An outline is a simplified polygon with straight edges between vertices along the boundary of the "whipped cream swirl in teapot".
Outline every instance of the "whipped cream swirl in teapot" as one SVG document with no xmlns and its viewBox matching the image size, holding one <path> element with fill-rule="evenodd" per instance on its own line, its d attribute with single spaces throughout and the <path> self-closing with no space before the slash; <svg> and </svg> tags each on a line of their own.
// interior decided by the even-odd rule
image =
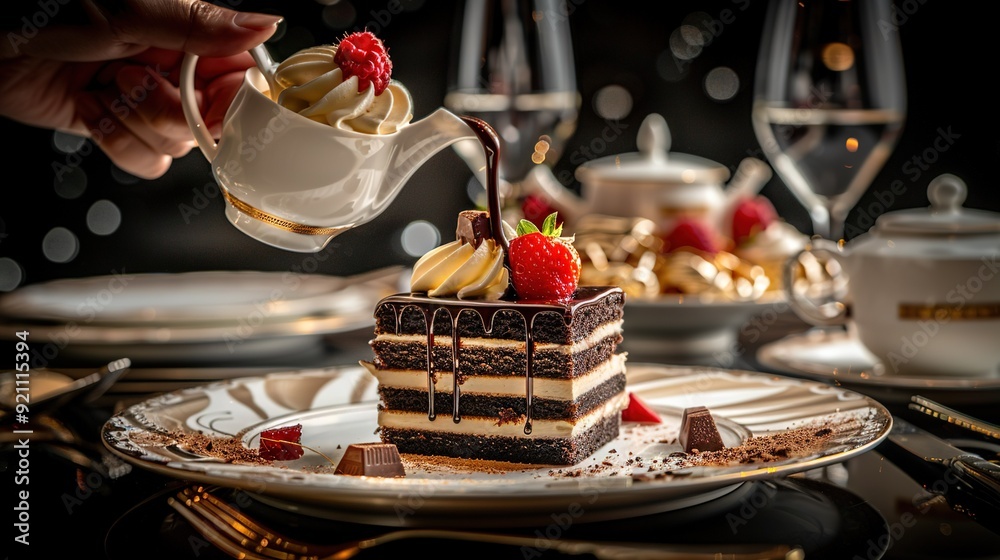
<svg viewBox="0 0 1000 560">
<path fill-rule="evenodd" d="M 293 54 L 277 66 L 275 73 L 276 91 L 270 92 L 271 98 L 281 105 L 309 119 L 347 130 L 371 134 L 392 134 L 413 119 L 413 105 L 410 93 L 403 84 L 395 80 L 390 80 L 384 90 L 377 94 L 375 83 L 362 88 L 361 79 L 356 74 L 345 77 L 345 73 L 335 60 L 339 46 L 331 45 L 322 45 L 308 48 Z"/>
</svg>

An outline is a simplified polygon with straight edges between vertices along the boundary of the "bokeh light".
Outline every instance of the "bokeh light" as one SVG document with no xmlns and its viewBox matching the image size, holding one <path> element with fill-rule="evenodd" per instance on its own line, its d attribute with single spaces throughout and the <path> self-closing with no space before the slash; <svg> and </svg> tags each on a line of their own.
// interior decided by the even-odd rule
<svg viewBox="0 0 1000 560">
<path fill-rule="evenodd" d="M 118 207 L 112 202 L 108 200 L 98 200 L 88 210 L 86 217 L 87 228 L 93 233 L 97 235 L 108 235 L 115 232 L 121 224 L 122 214 Z"/>
<path fill-rule="evenodd" d="M 678 28 L 681 38 L 690 46 L 700 49 L 704 47 L 707 43 L 705 39 L 706 35 L 698 23 L 701 20 L 689 17 L 683 25 Z"/>
<path fill-rule="evenodd" d="M 831 70 L 836 71 L 844 71 L 851 68 L 854 64 L 855 55 L 853 50 L 848 44 L 837 42 L 832 42 L 823 47 L 821 55 L 822 60 L 825 66 Z"/>
<path fill-rule="evenodd" d="M 76 236 L 69 230 L 63 227 L 56 227 L 47 232 L 42 241 L 42 254 L 49 260 L 56 263 L 66 263 L 71 261 L 79 254 L 79 242 Z"/>
<path fill-rule="evenodd" d="M 726 101 L 732 99 L 739 90 L 740 81 L 738 75 L 731 68 L 725 67 L 719 67 L 710 71 L 706 76 L 704 80 L 704 88 L 707 95 L 711 98 L 718 101 Z"/>
<path fill-rule="evenodd" d="M 0 257 L 0 291 L 7 292 L 12 291 L 20 285 L 24 277 L 23 271 L 20 265 L 12 259 L 7 257 Z"/>
<path fill-rule="evenodd" d="M 345 29 L 351 27 L 357 19 L 357 12 L 354 6 L 350 2 L 344 1 L 340 1 L 328 5 L 322 9 L 321 17 L 325 25 L 333 29 Z"/>
<path fill-rule="evenodd" d="M 57 195 L 63 198 L 72 200 L 78 198 L 85 192 L 88 182 L 88 178 L 86 173 L 81 167 L 67 167 L 61 168 L 61 172 L 55 174 L 53 181 L 53 188 Z"/>
<path fill-rule="evenodd" d="M 69 154 L 78 152 L 83 146 L 87 139 L 86 137 L 71 134 L 60 131 L 55 131 L 53 135 L 53 146 L 58 150 L 64 153 Z"/>
<path fill-rule="evenodd" d="M 681 60 L 690 60 L 696 58 L 702 51 L 702 45 L 688 41 L 702 36 L 700 30 L 692 26 L 681 26 L 672 32 L 668 43 L 673 56 Z"/>
<path fill-rule="evenodd" d="M 140 180 L 139 178 L 126 171 L 125 171 L 118 167 L 113 165 L 111 169 L 111 177 L 118 183 L 124 185 L 129 185 L 138 183 Z"/>
<path fill-rule="evenodd" d="M 595 94 L 593 100 L 593 106 L 596 114 L 604 119 L 611 120 L 619 120 L 628 116 L 632 109 L 633 105 L 633 99 L 631 93 L 621 85 L 613 84 L 600 88 Z"/>
<path fill-rule="evenodd" d="M 413 257 L 417 257 L 421 256 L 439 245 L 441 238 L 441 234 L 435 226 L 428 221 L 418 220 L 407 225 L 403 230 L 400 239 L 403 250 L 409 255 Z"/>
</svg>

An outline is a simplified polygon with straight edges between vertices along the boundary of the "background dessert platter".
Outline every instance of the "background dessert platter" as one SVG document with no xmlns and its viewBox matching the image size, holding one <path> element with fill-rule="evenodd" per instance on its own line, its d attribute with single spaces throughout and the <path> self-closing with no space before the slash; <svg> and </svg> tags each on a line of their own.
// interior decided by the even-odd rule
<svg viewBox="0 0 1000 560">
<path fill-rule="evenodd" d="M 771 167 L 757 158 L 745 158 L 733 173 L 723 164 L 698 156 L 670 151 L 672 140 L 670 129 L 661 115 L 653 113 L 644 118 L 637 135 L 638 152 L 610 155 L 586 162 L 577 168 L 576 175 L 581 183 L 580 195 L 563 186 L 544 165 L 535 167 L 521 186 L 522 207 L 513 209 L 528 217 L 555 209 L 564 217 L 583 261 L 581 285 L 620 285 L 629 296 L 626 305 L 629 350 L 653 357 L 702 356 L 729 349 L 735 342 L 739 327 L 751 317 L 782 305 L 786 296 L 781 288 L 783 262 L 804 248 L 808 238 L 777 216 L 770 202 L 758 192 L 771 176 Z"/>
<path fill-rule="evenodd" d="M 129 463 L 178 479 L 244 490 L 261 502 L 286 510 L 321 518 L 391 526 L 421 526 L 445 523 L 455 526 L 501 527 L 546 522 L 553 513 L 583 504 L 582 521 L 618 519 L 686 508 L 724 496 L 749 481 L 778 478 L 840 462 L 876 447 L 891 430 L 891 414 L 870 397 L 817 382 L 742 371 L 632 363 L 628 371 L 628 388 L 662 415 L 662 424 L 624 423 L 620 436 L 577 465 L 561 466 L 439 460 L 416 456 L 405 458 L 405 478 L 336 475 L 333 468 L 349 445 L 376 440 L 377 385 L 367 370 L 354 366 L 292 371 L 222 381 L 176 391 L 136 404 L 114 415 L 103 427 L 102 438 L 108 449 Z M 771 461 L 723 466 L 688 466 L 672 472 L 671 454 L 683 450 L 676 442 L 683 408 L 705 405 L 712 411 L 726 446 L 744 445 L 750 437 L 787 432 L 805 426 L 835 427 L 836 434 L 808 453 Z M 238 464 L 191 444 L 203 436 L 233 436 L 245 448 L 257 447 L 263 430 L 301 423 L 303 446 L 310 450 L 299 459 L 268 464 Z"/>
<path fill-rule="evenodd" d="M 230 364 L 320 348 L 323 337 L 372 326 L 371 305 L 383 296 L 396 290 L 404 268 L 391 267 L 349 277 L 286 272 L 244 271 L 202 271 L 178 273 L 145 273 L 62 279 L 27 286 L 0 296 L 0 320 L 9 326 L 3 331 L 7 336 L 26 328 L 39 340 L 51 341 L 50 345 L 38 348 L 41 363 L 57 362 L 59 358 L 84 363 L 129 357 L 135 366 L 161 365 Z"/>
</svg>

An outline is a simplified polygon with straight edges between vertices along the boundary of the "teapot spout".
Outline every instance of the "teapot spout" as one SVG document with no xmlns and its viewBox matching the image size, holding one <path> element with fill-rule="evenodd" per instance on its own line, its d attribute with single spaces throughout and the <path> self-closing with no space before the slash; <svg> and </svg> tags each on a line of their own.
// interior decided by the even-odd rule
<svg viewBox="0 0 1000 560">
<path fill-rule="evenodd" d="M 575 223 L 583 216 L 591 212 L 590 205 L 582 198 L 561 183 L 554 175 L 551 169 L 545 165 L 535 165 L 523 181 L 523 190 L 525 194 L 539 194 L 550 200 L 553 206 L 559 209 L 560 213 L 564 219 L 571 223 Z"/>
<path fill-rule="evenodd" d="M 757 158 L 747 157 L 741 161 L 725 191 L 727 203 L 731 206 L 746 198 L 756 196 L 764 185 L 770 180 L 773 174 L 771 167 L 765 162 Z"/>
<path fill-rule="evenodd" d="M 439 108 L 428 116 L 401 128 L 397 133 L 391 158 L 386 169 L 383 190 L 394 195 L 422 164 L 443 149 L 456 142 L 463 140 L 478 140 L 478 138 L 467 124 L 457 116 L 444 108 Z"/>
</svg>

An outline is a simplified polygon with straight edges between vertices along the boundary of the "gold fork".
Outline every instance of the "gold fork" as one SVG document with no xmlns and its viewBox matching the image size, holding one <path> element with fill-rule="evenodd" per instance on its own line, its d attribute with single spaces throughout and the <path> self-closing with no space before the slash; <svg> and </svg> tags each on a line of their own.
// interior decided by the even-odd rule
<svg viewBox="0 0 1000 560">
<path fill-rule="evenodd" d="M 455 540 L 523 547 L 537 547 L 536 539 L 529 537 L 454 530 L 420 529 L 395 530 L 373 538 L 357 540 L 339 545 L 322 546 L 292 540 L 262 525 L 236 510 L 215 496 L 203 486 L 188 487 L 167 501 L 177 511 L 208 541 L 233 558 L 244 560 L 346 560 L 379 545 L 404 539 L 419 538 Z M 800 560 L 805 557 L 803 549 L 783 545 L 666 545 L 650 543 L 602 542 L 561 539 L 547 542 L 548 547 L 563 554 L 589 554 L 599 559 L 614 560 L 625 558 L 633 559 L 740 560 Z"/>
</svg>

